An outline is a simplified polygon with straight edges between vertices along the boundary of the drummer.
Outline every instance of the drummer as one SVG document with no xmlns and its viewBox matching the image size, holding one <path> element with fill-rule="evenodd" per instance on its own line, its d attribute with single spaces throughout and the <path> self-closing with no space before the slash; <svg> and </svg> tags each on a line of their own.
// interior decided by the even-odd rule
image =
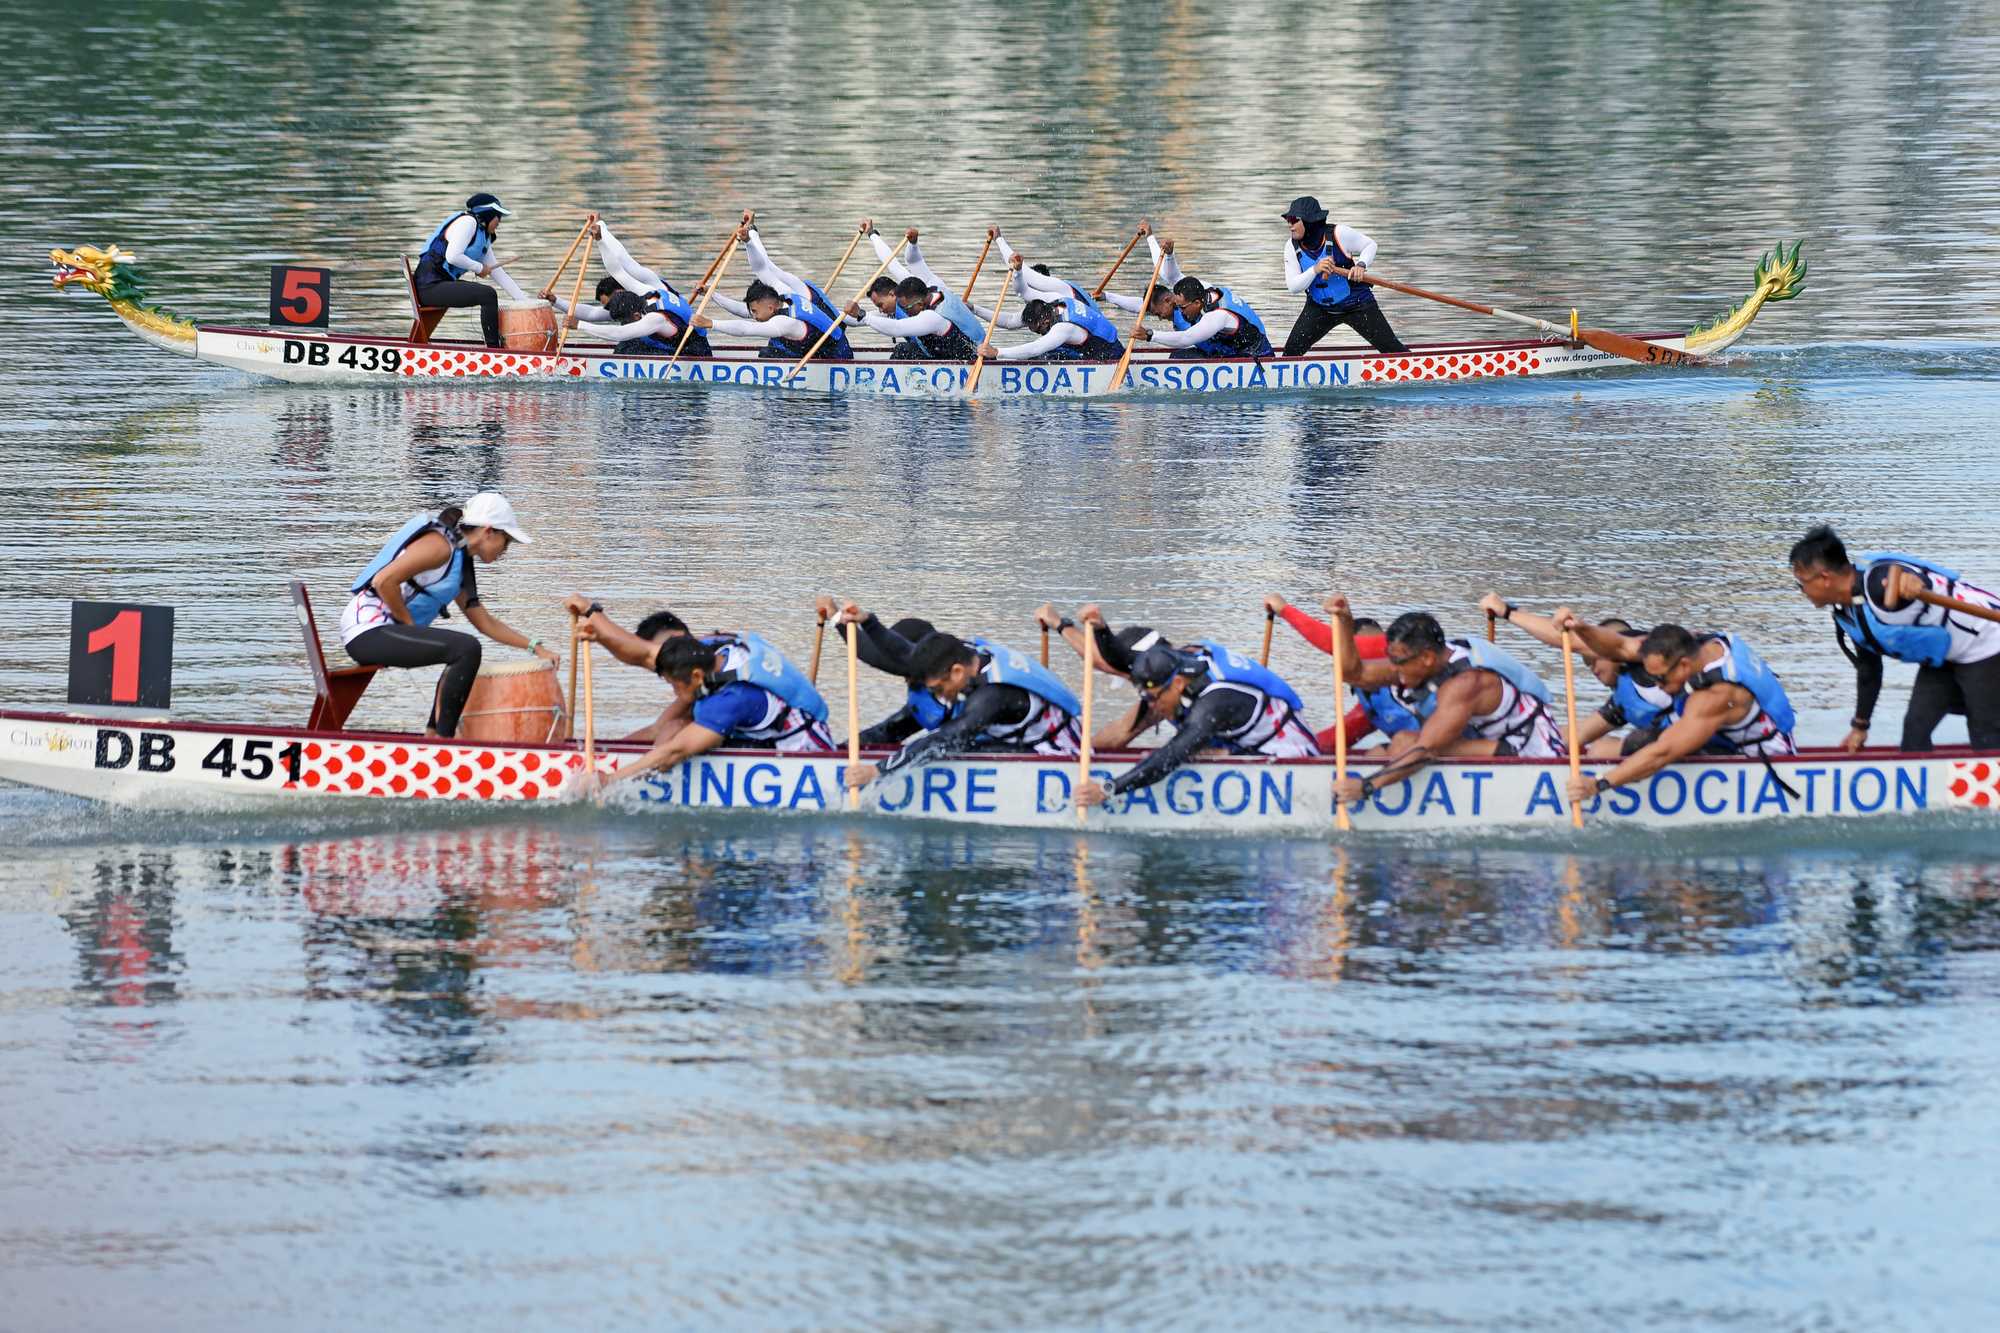
<svg viewBox="0 0 2000 1333">
<path fill-rule="evenodd" d="M 425 735 L 452 738 L 481 664 L 482 647 L 472 635 L 433 626 L 451 604 L 458 606 L 473 629 L 502 645 L 530 649 L 553 664 L 558 654 L 502 622 L 483 606 L 477 591 L 474 560 L 491 564 L 514 543 L 531 544 L 509 501 L 495 492 L 480 492 L 461 505 L 415 515 L 391 536 L 351 585 L 353 596 L 341 616 L 342 641 L 350 657 L 359 664 L 401 669 L 443 665 Z"/>
<path fill-rule="evenodd" d="M 434 230 L 417 263 L 412 279 L 418 306 L 434 308 L 479 307 L 484 345 L 495 349 L 503 345 L 499 314 L 499 293 L 494 287 L 466 280 L 468 275 L 493 278 L 512 300 L 525 303 L 531 299 L 507 273 L 491 250 L 502 218 L 512 216 L 492 193 L 480 192 L 468 198 L 464 209 L 448 217 Z"/>
</svg>

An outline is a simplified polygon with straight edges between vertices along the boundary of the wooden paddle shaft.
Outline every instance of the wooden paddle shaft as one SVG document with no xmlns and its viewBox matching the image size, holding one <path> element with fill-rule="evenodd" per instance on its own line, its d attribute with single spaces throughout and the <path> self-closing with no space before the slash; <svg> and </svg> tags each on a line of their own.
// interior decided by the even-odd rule
<svg viewBox="0 0 2000 1333">
<path fill-rule="evenodd" d="M 809 669 L 809 682 L 816 686 L 825 629 L 827 624 L 826 616 L 818 616 Z"/>
<path fill-rule="evenodd" d="M 1672 365 L 1703 365 L 1708 358 L 1688 352 L 1667 348 L 1622 334 L 1600 329 L 1569 328 L 1502 308 L 1453 297 L 1351 269 L 1343 271 L 1348 280 L 1385 288 L 1473 312 L 1520 323 L 1566 341 L 1573 338 L 1599 350 L 1643 364 Z"/>
<path fill-rule="evenodd" d="M 587 214 L 585 222 L 574 239 L 546 288 L 552 291 L 561 278 L 580 245 L 597 219 L 595 212 Z"/>
<path fill-rule="evenodd" d="M 805 356 L 800 359 L 786 378 L 786 383 L 797 377 L 839 326 L 843 317 L 841 311 L 837 309 L 827 328 L 811 346 Z M 869 288 L 893 263 L 897 262 L 908 243 L 906 239 L 899 243 L 868 280 L 863 283 L 853 299 L 856 303 L 865 298 Z"/>
<path fill-rule="evenodd" d="M 1079 794 L 1090 779 L 1091 742 L 1094 710 L 1095 644 L 1094 626 L 1087 622 L 1082 625 L 1084 646 L 1083 656 L 1082 709 L 1077 788 Z M 1080 825 L 1086 821 L 1087 809 L 1079 800 L 1076 804 L 1077 821 Z"/>
<path fill-rule="evenodd" d="M 1335 775 L 1337 785 L 1344 783 L 1347 777 L 1347 745 L 1345 721 L 1344 645 L 1341 641 L 1339 618 L 1333 616 L 1331 652 L 1334 693 Z M 1343 832 L 1351 830 L 1351 819 L 1347 801 L 1337 800 L 1335 804 L 1336 827 Z"/>
<path fill-rule="evenodd" d="M 858 228 L 854 236 L 825 286 L 829 289 L 836 282 L 849 261 L 864 233 Z"/>
<path fill-rule="evenodd" d="M 1497 642 L 1497 616 L 1489 610 L 1486 614 L 1486 638 L 1489 643 Z"/>
<path fill-rule="evenodd" d="M 850 625 L 846 638 L 848 689 L 847 705 L 848 723 L 848 764 L 850 771 L 860 765 L 860 735 L 858 701 L 858 627 Z M 848 808 L 853 809 L 858 806 L 859 790 L 850 786 L 848 790 Z"/>
<path fill-rule="evenodd" d="M 1158 283 L 1158 278 L 1166 256 L 1162 251 L 1142 296 L 1139 311 L 1135 318 L 1132 334 L 1128 336 L 1125 347 L 1110 382 L 1109 391 L 1116 391 L 1121 385 L 1126 375 L 1136 342 L 1138 332 L 1143 326 L 1152 294 Z"/>
<path fill-rule="evenodd" d="M 580 261 L 569 304 L 569 309 L 565 317 L 558 321 L 555 354 L 560 356 L 564 348 L 570 320 L 574 318 L 580 298 L 581 289 L 587 274 L 588 265 L 595 237 L 585 234 L 582 257 Z"/>
<path fill-rule="evenodd" d="M 586 772 L 595 773 L 593 665 L 589 642 L 585 640 L 582 670 L 584 698 L 584 751 Z"/>
<path fill-rule="evenodd" d="M 1271 653 L 1275 620 L 1275 614 L 1267 609 L 1260 656 L 1260 664 L 1268 667 Z"/>
<path fill-rule="evenodd" d="M 1924 590 L 1914 592 L 1914 596 L 1922 602 L 1945 609 L 1958 611 L 1980 619 L 2000 623 L 2000 611 L 1953 597 Z"/>
<path fill-rule="evenodd" d="M 1575 649 L 1573 632 L 1566 629 L 1562 632 L 1562 644 L 1567 722 L 1566 746 L 1571 779 L 1581 778 L 1581 748 L 1578 738 L 1578 718 L 1576 706 L 1575 671 Z M 1570 804 L 1571 821 L 1574 828 L 1583 828 L 1582 803 L 1572 800 Z"/>
<path fill-rule="evenodd" d="M 569 643 L 570 653 L 566 716 L 573 740 L 577 716 L 576 711 L 578 676 L 578 648 L 580 641 L 580 619 L 573 610 L 570 614 L 570 636 Z"/>
<path fill-rule="evenodd" d="M 997 326 L 1010 284 L 1004 283 L 996 299 L 992 314 L 987 326 L 983 345 L 989 345 Z M 986 358 L 982 355 L 977 356 L 968 391 L 968 397 L 975 397 L 980 383 Z"/>
<path fill-rule="evenodd" d="M 1098 284 L 1093 293 L 1093 299 L 1102 297 L 1108 285 L 1134 248 L 1144 233 L 1136 230 L 1133 237 L 1127 244 L 1102 281 Z"/>
<path fill-rule="evenodd" d="M 989 235 L 978 257 L 975 266 L 964 293 L 962 299 L 969 303 L 976 285 L 993 242 L 993 238 Z"/>
<path fill-rule="evenodd" d="M 1040 664 L 1046 668 L 1050 663 L 1050 629 L 1044 624 L 1040 629 Z"/>
<path fill-rule="evenodd" d="M 713 287 L 706 287 L 695 308 L 669 362 L 669 370 L 677 363 L 688 340 L 696 327 L 696 323 L 705 310 L 713 293 Z M 732 233 L 715 265 L 711 267 L 711 272 L 719 282 L 721 273 L 738 244 L 737 236 Z"/>
</svg>

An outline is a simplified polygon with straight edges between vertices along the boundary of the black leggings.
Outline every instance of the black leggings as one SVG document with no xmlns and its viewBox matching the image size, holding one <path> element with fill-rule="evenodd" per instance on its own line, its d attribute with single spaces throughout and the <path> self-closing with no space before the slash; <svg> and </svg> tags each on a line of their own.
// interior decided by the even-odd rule
<svg viewBox="0 0 2000 1333">
<path fill-rule="evenodd" d="M 1307 352 L 1334 328 L 1342 324 L 1349 325 L 1377 351 L 1384 353 L 1401 353 L 1409 350 L 1396 336 L 1371 293 L 1363 293 L 1362 297 L 1336 309 L 1330 309 L 1310 301 L 1305 304 L 1283 347 L 1283 355 L 1294 356 Z"/>
<path fill-rule="evenodd" d="M 454 736 L 481 664 L 482 646 L 475 636 L 436 627 L 393 624 L 368 629 L 346 644 L 348 655 L 360 664 L 394 668 L 411 668 L 443 664 L 446 668 L 439 679 L 428 724 L 442 737 Z"/>
<path fill-rule="evenodd" d="M 1913 751 L 1931 750 L 1933 732 L 1949 712 L 1965 714 L 1970 745 L 1981 748 L 2000 748 L 2000 654 L 1972 663 L 1918 668 L 1904 721 L 1901 748 Z"/>
<path fill-rule="evenodd" d="M 436 308 L 461 308 L 475 306 L 479 308 L 483 339 L 488 348 L 502 346 L 499 322 L 499 291 L 488 284 L 459 280 L 433 283 L 416 288 L 419 305 Z"/>
</svg>

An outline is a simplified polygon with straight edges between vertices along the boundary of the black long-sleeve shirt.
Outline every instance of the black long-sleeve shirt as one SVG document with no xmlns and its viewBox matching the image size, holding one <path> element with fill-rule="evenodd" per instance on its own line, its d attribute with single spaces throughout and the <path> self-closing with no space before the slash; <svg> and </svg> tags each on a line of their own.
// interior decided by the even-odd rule
<svg viewBox="0 0 2000 1333">
<path fill-rule="evenodd" d="M 943 755 L 979 748 L 978 737 L 989 728 L 1025 723 L 1039 703 L 1035 696 L 1018 686 L 982 682 L 974 685 L 964 697 L 964 710 L 936 729 L 908 743 L 882 764 L 879 771 L 882 776 L 904 769 L 914 768 Z"/>
<path fill-rule="evenodd" d="M 1179 722 L 1173 736 L 1133 767 L 1113 780 L 1107 790 L 1113 794 L 1153 785 L 1187 762 L 1220 733 L 1239 731 L 1254 720 L 1261 705 L 1255 696 L 1233 689 L 1206 692 L 1193 703 Z"/>
</svg>

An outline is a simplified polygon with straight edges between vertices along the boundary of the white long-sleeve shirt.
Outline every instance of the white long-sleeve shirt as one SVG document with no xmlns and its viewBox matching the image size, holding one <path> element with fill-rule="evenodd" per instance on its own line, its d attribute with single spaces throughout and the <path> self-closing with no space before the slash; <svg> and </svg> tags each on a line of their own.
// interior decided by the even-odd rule
<svg viewBox="0 0 2000 1333">
<path fill-rule="evenodd" d="M 871 309 L 863 312 L 863 321 L 869 328 L 893 338 L 908 338 L 943 335 L 955 327 L 944 315 L 935 309 L 922 310 L 916 314 L 892 317 Z"/>
<path fill-rule="evenodd" d="M 1156 235 L 1149 233 L 1146 239 L 1153 262 L 1159 266 L 1158 285 L 1163 288 L 1171 289 L 1183 276 L 1176 257 L 1170 253 L 1163 253 Z M 1142 305 L 1141 298 L 1107 291 L 1099 299 L 1101 303 L 1109 304 L 1127 313 L 1138 313 Z"/>
<path fill-rule="evenodd" d="M 1024 327 L 1024 322 L 1017 311 L 1002 311 L 997 324 L 997 328 L 1018 329 Z M 968 306 L 982 323 L 991 325 L 993 321 L 993 308 L 972 303 Z"/>
<path fill-rule="evenodd" d="M 1063 301 L 1074 298 L 1081 289 L 1063 279 L 1040 273 L 1024 263 L 1014 274 L 1015 290 L 1023 300 Z M 1004 263 L 1011 265 L 1016 254 L 1003 236 L 994 238 Z"/>
<path fill-rule="evenodd" d="M 470 214 L 461 214 L 446 227 L 444 237 L 446 245 L 445 263 L 452 268 L 464 270 L 467 279 L 477 274 L 482 264 L 467 254 L 467 249 L 474 241 L 479 231 L 479 222 Z M 490 270 L 490 276 L 513 300 L 525 302 L 530 299 L 501 266 Z"/>
<path fill-rule="evenodd" d="M 664 279 L 656 272 L 639 264 L 607 224 L 599 220 L 599 256 L 606 273 L 617 281 L 627 290 L 641 296 L 650 296 L 666 285 Z"/>
<path fill-rule="evenodd" d="M 1242 323 L 1239 317 L 1221 307 L 1206 312 L 1185 331 L 1168 327 L 1148 330 L 1153 345 L 1170 349 L 1184 349 L 1217 337 L 1234 333 Z"/>
<path fill-rule="evenodd" d="M 1005 360 L 1031 359 L 1046 355 L 1065 345 L 1081 345 L 1088 340 L 1088 333 L 1080 326 L 1064 321 L 1058 321 L 1048 332 L 1028 343 L 995 349 L 998 357 Z"/>
<path fill-rule="evenodd" d="M 776 265 L 768 253 L 756 228 L 752 227 L 748 232 L 747 252 L 753 277 L 781 292 L 800 296 L 810 301 L 813 295 L 811 286 L 804 280 Z"/>
<path fill-rule="evenodd" d="M 738 318 L 713 320 L 712 331 L 751 338 L 778 338 L 796 342 L 804 340 L 811 336 L 811 330 L 803 321 L 789 315 L 780 315 L 764 321 Z"/>
<path fill-rule="evenodd" d="M 1333 229 L 1334 238 L 1340 249 L 1357 263 L 1365 267 L 1372 264 L 1377 248 L 1375 240 L 1345 224 L 1336 224 Z M 1310 264 L 1302 270 L 1299 264 L 1299 248 L 1297 243 L 1288 239 L 1286 243 L 1285 261 L 1287 290 L 1294 294 L 1303 293 L 1318 279 Z"/>
</svg>

